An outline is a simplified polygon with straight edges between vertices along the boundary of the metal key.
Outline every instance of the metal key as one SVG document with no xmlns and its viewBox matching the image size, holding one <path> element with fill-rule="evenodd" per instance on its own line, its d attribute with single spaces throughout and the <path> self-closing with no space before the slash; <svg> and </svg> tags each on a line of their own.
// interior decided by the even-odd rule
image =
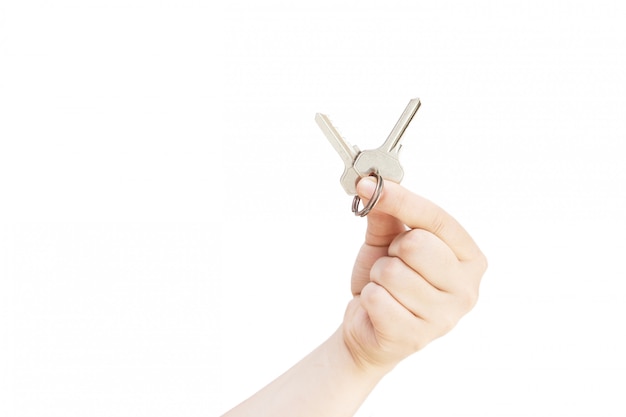
<svg viewBox="0 0 626 417">
<path fill-rule="evenodd" d="M 376 204 L 382 192 L 384 178 L 398 183 L 402 180 L 404 173 L 398 158 L 399 151 L 401 147 L 400 143 L 403 134 L 420 106 L 420 100 L 416 98 L 411 100 L 386 140 L 382 146 L 376 149 L 361 152 L 358 147 L 353 146 L 343 139 L 326 115 L 317 112 L 315 120 L 331 144 L 338 153 L 344 162 L 345 168 L 340 180 L 345 191 L 350 195 L 355 195 L 351 210 L 358 216 L 365 217 Z M 364 208 L 359 210 L 360 199 L 356 190 L 356 185 L 359 179 L 370 175 L 375 176 L 377 181 L 375 191 Z"/>
<path fill-rule="evenodd" d="M 348 143 L 340 134 L 330 121 L 326 115 L 317 112 L 315 119 L 318 125 L 344 162 L 345 168 L 340 180 L 340 182 L 346 192 L 350 195 L 357 195 L 356 184 L 361 176 L 354 168 L 354 163 L 360 152 L 359 148 Z"/>
<path fill-rule="evenodd" d="M 384 179 L 398 183 L 403 179 L 404 172 L 398 158 L 401 146 L 400 142 L 403 134 L 416 113 L 420 106 L 420 100 L 417 98 L 410 101 L 396 124 L 382 146 L 376 149 L 363 151 L 359 153 L 353 163 L 353 167 L 361 178 L 377 171 Z"/>
</svg>

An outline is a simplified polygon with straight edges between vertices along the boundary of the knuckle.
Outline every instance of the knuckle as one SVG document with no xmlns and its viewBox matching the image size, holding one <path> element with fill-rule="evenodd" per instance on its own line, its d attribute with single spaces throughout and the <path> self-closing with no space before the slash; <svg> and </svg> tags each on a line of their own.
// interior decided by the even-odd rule
<svg viewBox="0 0 626 417">
<path fill-rule="evenodd" d="M 461 309 L 464 313 L 470 311 L 476 304 L 478 300 L 478 288 L 468 288 L 459 293 L 458 301 Z"/>
<path fill-rule="evenodd" d="M 362 288 L 360 296 L 362 301 L 369 305 L 375 306 L 375 305 L 379 304 L 381 295 L 379 289 L 381 288 L 375 283 L 370 282 Z"/>
<path fill-rule="evenodd" d="M 398 193 L 392 197 L 394 198 L 387 199 L 385 194 L 383 191 L 382 198 L 386 200 L 390 206 L 390 211 L 393 215 L 401 212 L 403 207 L 407 206 L 407 193 Z"/>
<path fill-rule="evenodd" d="M 422 349 L 426 346 L 428 342 L 425 339 L 424 335 L 420 332 L 414 332 L 410 340 L 410 345 L 409 349 L 414 352 L 420 351 Z"/>
<path fill-rule="evenodd" d="M 456 325 L 458 322 L 458 317 L 455 317 L 457 316 L 451 314 L 447 314 L 447 315 L 442 316 L 439 322 L 440 334 L 440 336 L 444 335 L 451 331 Z"/>
<path fill-rule="evenodd" d="M 437 236 L 441 236 L 445 235 L 446 231 L 446 218 L 445 214 L 441 211 L 436 211 L 433 215 L 430 222 L 431 231 Z"/>
<path fill-rule="evenodd" d="M 444 335 L 448 333 L 453 330 L 457 323 L 457 320 L 450 319 L 445 322 L 443 327 L 442 328 L 442 335 Z"/>
<path fill-rule="evenodd" d="M 375 265 L 372 269 L 371 278 L 374 282 L 381 284 L 387 283 L 399 275 L 400 275 L 404 267 L 403 262 L 399 258 L 395 257 L 383 257 L 378 260 Z"/>
<path fill-rule="evenodd" d="M 400 275 L 405 268 L 404 262 L 399 258 L 397 257 L 390 257 L 387 265 L 386 272 L 389 277 L 394 277 Z"/>
<path fill-rule="evenodd" d="M 485 255 L 481 252 L 480 253 L 477 261 L 479 266 L 480 272 L 483 273 L 487 270 L 488 266 L 488 261 Z"/>
<path fill-rule="evenodd" d="M 416 320 L 412 325 L 405 337 L 405 344 L 410 353 L 416 352 L 420 350 L 426 346 L 430 342 L 431 338 L 429 334 L 430 333 L 428 325 L 423 325 L 426 323 L 421 320 Z"/>
<path fill-rule="evenodd" d="M 430 234 L 428 231 L 421 229 L 413 229 L 406 232 L 398 238 L 397 245 L 397 250 L 400 256 L 405 256 L 419 252 L 425 248 L 428 244 L 430 238 Z"/>
</svg>

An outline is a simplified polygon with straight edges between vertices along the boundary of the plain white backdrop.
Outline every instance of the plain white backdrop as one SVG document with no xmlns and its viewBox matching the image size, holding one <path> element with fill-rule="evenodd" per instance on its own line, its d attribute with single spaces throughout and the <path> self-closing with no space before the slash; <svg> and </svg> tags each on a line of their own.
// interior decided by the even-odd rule
<svg viewBox="0 0 626 417">
<path fill-rule="evenodd" d="M 350 214 L 350 200 L 339 184 L 342 163 L 313 121 L 316 112 L 328 113 L 348 140 L 364 149 L 380 145 L 411 97 L 420 97 L 423 104 L 405 135 L 401 157 L 405 172 L 404 185 L 443 206 L 469 230 L 490 260 L 477 307 L 450 333 L 404 362 L 378 386 L 358 416 L 623 416 L 626 362 L 625 304 L 626 120 L 626 4 L 618 1 L 268 2 L 134 1 L 0 1 L 0 416 L 218 416 L 269 382 L 322 342 L 339 324 L 348 299 L 351 265 L 363 238 L 365 221 Z"/>
</svg>

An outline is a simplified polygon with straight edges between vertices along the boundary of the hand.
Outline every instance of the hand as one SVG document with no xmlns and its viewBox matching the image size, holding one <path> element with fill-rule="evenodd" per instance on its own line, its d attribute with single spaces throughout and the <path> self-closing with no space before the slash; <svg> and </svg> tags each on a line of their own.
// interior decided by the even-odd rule
<svg viewBox="0 0 626 417">
<path fill-rule="evenodd" d="M 386 181 L 379 202 L 369 214 L 365 242 L 357 256 L 352 275 L 352 292 L 354 297 L 348 305 L 342 327 L 343 339 L 355 363 L 362 368 L 374 367 L 386 372 L 403 359 L 452 329 L 461 317 L 469 311 L 477 302 L 479 282 L 488 265 L 485 257 L 469 235 L 458 222 L 438 206 L 392 182 Z M 371 197 L 376 183 L 370 176 L 359 181 L 357 188 L 362 200 Z"/>
<path fill-rule="evenodd" d="M 399 185 L 388 181 L 377 205 L 369 214 L 365 243 L 359 253 L 353 270 L 352 289 L 354 297 L 348 305 L 342 325 L 333 335 L 302 360 L 259 392 L 229 412 L 224 417 L 285 415 L 313 417 L 324 416 L 352 416 L 380 379 L 401 360 L 450 330 L 462 316 L 472 308 L 476 301 L 480 279 L 486 268 L 486 259 L 466 231 L 448 214 L 432 203 L 408 191 Z M 375 185 L 371 178 L 363 178 L 356 187 L 363 200 L 371 196 Z"/>
</svg>

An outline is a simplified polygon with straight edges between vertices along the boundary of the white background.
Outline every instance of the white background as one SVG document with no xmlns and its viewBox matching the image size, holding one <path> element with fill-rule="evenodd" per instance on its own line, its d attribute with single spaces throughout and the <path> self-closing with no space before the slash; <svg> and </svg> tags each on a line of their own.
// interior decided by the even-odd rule
<svg viewBox="0 0 626 417">
<path fill-rule="evenodd" d="M 348 140 L 364 149 L 380 145 L 411 97 L 421 97 L 422 106 L 404 138 L 402 156 L 407 187 L 437 202 L 465 225 L 491 261 L 477 306 L 454 331 L 404 362 L 378 386 L 359 412 L 359 416 L 625 416 L 625 267 L 626 157 L 626 3 L 618 1 L 330 2 L 230 2 L 226 5 L 181 1 L 0 1 L 0 416 L 218 416 L 273 379 L 324 340 L 339 325 L 349 295 L 349 274 L 363 235 L 365 220 L 352 217 L 349 198 L 338 183 L 342 163 L 312 120 L 316 112 L 328 113 Z"/>
</svg>

